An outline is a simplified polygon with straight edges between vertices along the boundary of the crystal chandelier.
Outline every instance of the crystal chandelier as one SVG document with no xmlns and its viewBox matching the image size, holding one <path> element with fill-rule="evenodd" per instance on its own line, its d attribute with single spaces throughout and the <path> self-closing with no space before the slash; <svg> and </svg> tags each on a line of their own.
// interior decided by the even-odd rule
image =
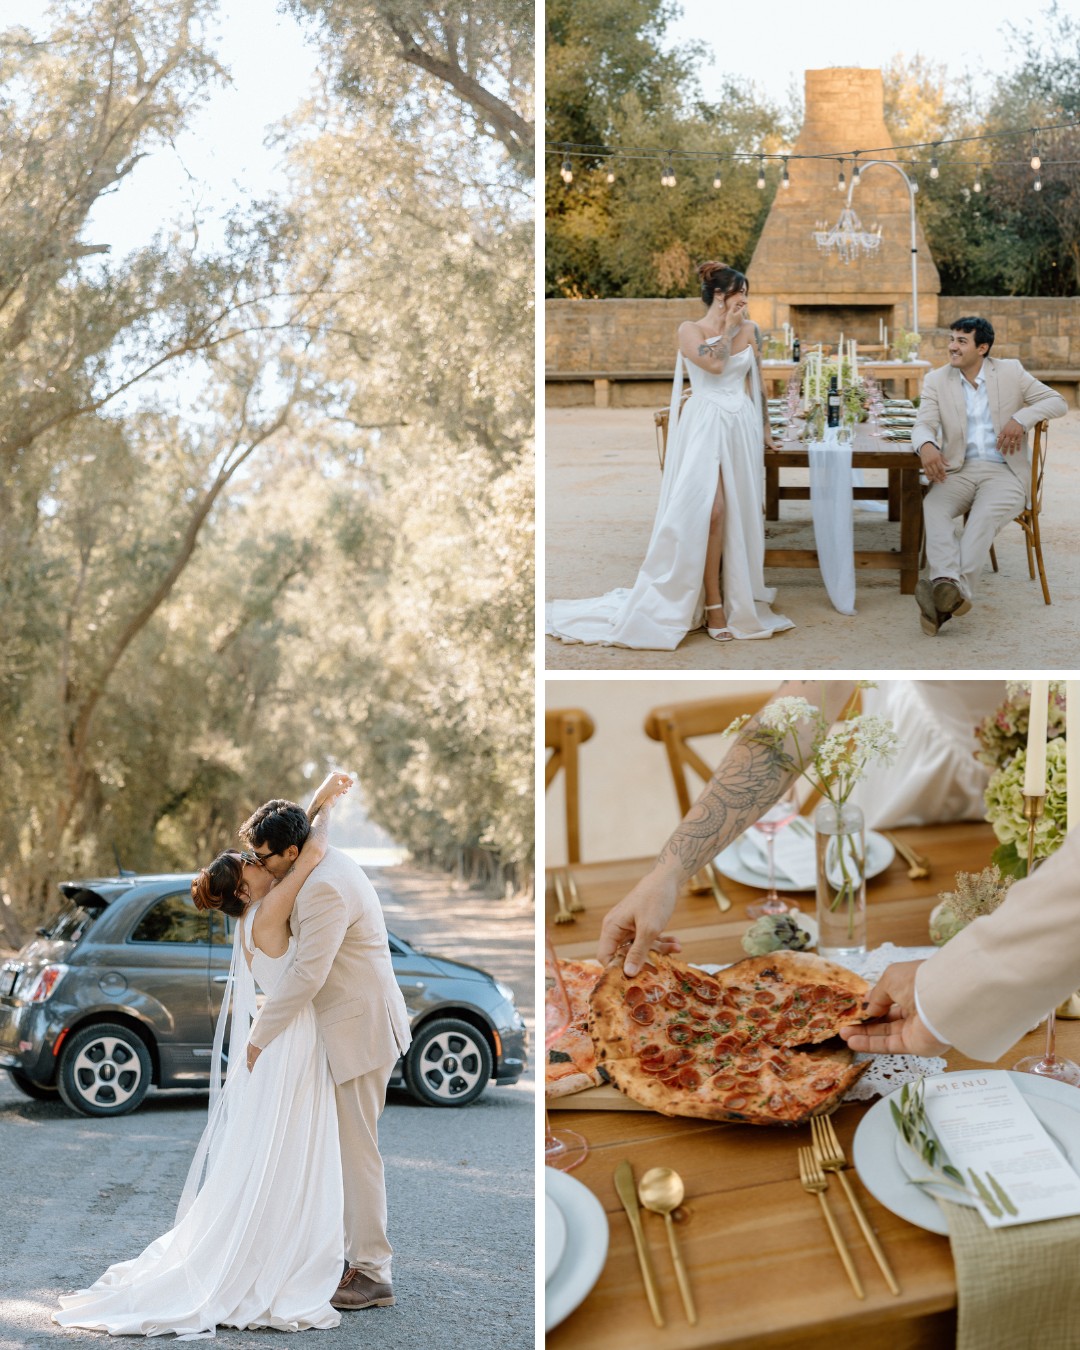
<svg viewBox="0 0 1080 1350">
<path fill-rule="evenodd" d="M 847 264 L 854 260 L 860 253 L 871 256 L 876 254 L 881 244 L 881 227 L 868 231 L 864 230 L 859 218 L 851 207 L 847 206 L 842 210 L 837 224 L 829 228 L 826 221 L 818 222 L 813 236 L 820 251 L 827 256 L 835 249 L 841 261 Z"/>
</svg>

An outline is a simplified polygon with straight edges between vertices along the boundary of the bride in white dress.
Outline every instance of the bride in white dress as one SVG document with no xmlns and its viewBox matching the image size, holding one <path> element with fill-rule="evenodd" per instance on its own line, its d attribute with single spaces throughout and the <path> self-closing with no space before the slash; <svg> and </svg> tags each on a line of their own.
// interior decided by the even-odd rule
<svg viewBox="0 0 1080 1350">
<path fill-rule="evenodd" d="M 213 1338 L 216 1326 L 289 1330 L 337 1327 L 341 1316 L 330 1304 L 342 1270 L 343 1190 L 334 1084 L 310 1003 L 260 1054 L 252 1071 L 247 1068 L 247 1038 L 255 1011 L 255 982 L 268 995 L 294 959 L 296 943 L 289 930 L 289 918 L 301 886 L 326 851 L 330 806 L 352 783 L 346 775 L 332 774 L 318 791 L 307 814 L 314 815 L 312 829 L 292 870 L 277 884 L 252 855 L 231 851 L 221 855 L 191 883 L 196 905 L 236 915 L 233 962 L 215 1038 L 209 1121 L 188 1174 L 174 1227 L 132 1260 L 112 1265 L 90 1288 L 63 1297 L 53 1320 L 63 1326 L 146 1336 L 174 1333 L 184 1339 Z M 221 1050 L 231 993 L 232 1010 L 227 1081 L 220 1087 Z"/>
<path fill-rule="evenodd" d="M 666 455 L 659 502 L 648 548 L 634 586 L 589 599 L 556 601 L 546 607 L 546 631 L 564 641 L 673 651 L 687 634 L 705 623 L 709 636 L 719 641 L 766 638 L 795 624 L 769 609 L 776 593 L 764 585 L 763 446 L 774 448 L 761 398 L 757 326 L 747 319 L 747 282 L 743 273 L 710 261 L 699 267 L 702 300 L 709 309 L 701 320 L 680 325 Z M 693 394 L 680 414 L 684 361 L 689 370 Z"/>
</svg>

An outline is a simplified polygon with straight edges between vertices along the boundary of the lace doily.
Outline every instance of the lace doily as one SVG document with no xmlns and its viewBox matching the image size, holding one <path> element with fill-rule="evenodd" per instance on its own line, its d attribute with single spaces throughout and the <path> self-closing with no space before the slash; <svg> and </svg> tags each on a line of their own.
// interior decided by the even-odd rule
<svg viewBox="0 0 1080 1350">
<path fill-rule="evenodd" d="M 940 1057 L 918 1057 L 910 1055 L 858 1053 L 855 1058 L 857 1063 L 871 1061 L 870 1066 L 845 1096 L 844 1101 L 865 1101 L 878 1096 L 885 1096 L 905 1084 L 916 1081 L 919 1077 L 936 1075 L 946 1071 L 946 1061 Z M 888 966 L 897 962 L 927 959 L 939 950 L 933 946 L 908 948 L 885 943 L 863 955 L 836 961 L 874 985 Z"/>
<path fill-rule="evenodd" d="M 844 1097 L 844 1101 L 864 1101 L 889 1094 L 906 1083 L 914 1083 L 919 1077 L 936 1075 L 947 1071 L 946 1061 L 940 1057 L 918 1057 L 910 1055 L 857 1053 L 855 1063 L 871 1061 L 870 1066 Z M 899 947 L 886 942 L 862 955 L 843 959 L 829 958 L 865 979 L 871 986 L 877 982 L 888 966 L 894 963 L 927 959 L 938 951 L 938 947 Z M 725 965 L 701 963 L 699 968 L 712 974 L 724 969 Z"/>
</svg>

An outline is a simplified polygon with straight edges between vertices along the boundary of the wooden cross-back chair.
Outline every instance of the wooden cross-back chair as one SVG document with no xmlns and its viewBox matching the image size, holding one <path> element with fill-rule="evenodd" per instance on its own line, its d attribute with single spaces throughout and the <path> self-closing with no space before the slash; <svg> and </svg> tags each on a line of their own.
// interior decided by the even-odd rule
<svg viewBox="0 0 1080 1350">
<path fill-rule="evenodd" d="M 1031 478 L 1029 490 L 1031 505 L 1026 507 L 1013 519 L 1024 531 L 1030 580 L 1036 578 L 1036 562 L 1045 605 L 1050 605 L 1051 601 L 1042 552 L 1040 521 L 1048 432 L 1048 420 L 1044 419 L 1035 425 L 1031 456 Z M 994 546 L 991 544 L 990 557 L 993 571 L 998 572 L 998 565 Z"/>
<path fill-rule="evenodd" d="M 590 739 L 595 730 L 595 724 L 589 715 L 580 708 L 548 709 L 545 716 L 545 745 L 554 752 L 547 761 L 545 775 L 545 789 L 549 788 L 560 770 L 564 776 L 565 813 L 568 863 L 573 864 L 580 862 L 580 784 L 578 754 L 579 746 Z"/>
<path fill-rule="evenodd" d="M 692 769 L 704 783 L 708 783 L 715 771 L 688 742 L 695 738 L 722 733 L 737 717 L 758 712 L 769 701 L 770 694 L 748 692 L 662 705 L 654 708 L 647 714 L 644 727 L 647 736 L 664 744 L 675 788 L 681 819 L 686 816 L 693 803 L 687 771 Z M 800 804 L 800 813 L 808 816 L 822 796 L 819 792 L 811 790 Z M 695 890 L 715 890 L 712 878 L 704 878 L 704 885 L 700 875 L 690 883 Z M 852 703 L 852 715 L 861 709 L 861 699 L 857 694 Z"/>
</svg>

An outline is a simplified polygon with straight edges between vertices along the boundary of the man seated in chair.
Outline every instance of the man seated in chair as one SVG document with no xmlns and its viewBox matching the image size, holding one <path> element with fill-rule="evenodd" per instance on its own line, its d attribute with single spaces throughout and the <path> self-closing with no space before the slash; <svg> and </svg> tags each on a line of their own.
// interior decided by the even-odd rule
<svg viewBox="0 0 1080 1350">
<path fill-rule="evenodd" d="M 949 364 L 930 372 L 925 378 L 911 444 L 931 485 L 923 501 L 928 575 L 915 586 L 922 631 L 935 636 L 946 621 L 971 610 L 973 585 L 983 567 L 998 530 L 1028 503 L 1031 470 L 1026 433 L 1041 420 L 1065 415 L 1066 401 L 1027 372 L 1018 360 L 991 358 L 995 330 L 983 317 L 958 318 L 950 327 Z M 965 514 L 969 517 L 958 539 L 954 519 Z"/>
</svg>

